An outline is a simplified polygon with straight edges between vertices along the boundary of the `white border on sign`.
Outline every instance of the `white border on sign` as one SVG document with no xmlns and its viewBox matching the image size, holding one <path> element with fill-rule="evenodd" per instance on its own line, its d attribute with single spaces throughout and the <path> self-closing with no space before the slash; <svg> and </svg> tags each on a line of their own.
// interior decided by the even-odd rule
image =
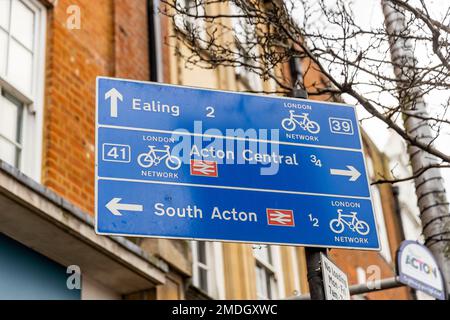
<svg viewBox="0 0 450 320">
<path fill-rule="evenodd" d="M 330 130 L 332 133 L 337 134 L 350 135 L 354 135 L 354 131 L 352 121 L 351 123 L 351 119 L 343 118 L 333 117 L 329 117 L 328 120 L 329 120 Z M 351 129 L 352 129 L 351 132 L 341 132 L 333 130 L 331 122 L 333 118 L 333 120 L 339 120 L 346 121 L 346 122 L 350 121 Z M 357 149 L 360 150 L 362 149 Z"/>
<path fill-rule="evenodd" d="M 157 133 L 174 134 L 182 136 L 194 136 L 220 139 L 229 140 L 244 141 L 255 142 L 259 142 L 283 145 L 299 146 L 306 147 L 345 151 L 356 152 L 363 152 L 362 149 L 358 149 L 342 147 L 336 147 L 320 145 L 316 145 L 293 142 L 270 140 L 238 137 L 236 136 L 225 136 L 219 135 L 205 134 L 186 132 L 174 130 L 175 131 L 170 130 L 152 129 L 125 126 L 105 125 L 99 125 L 99 128 L 105 128 L 121 130 L 134 131 L 139 131 Z"/>
<path fill-rule="evenodd" d="M 379 232 L 378 227 L 378 222 L 377 222 L 375 210 L 373 204 L 373 199 L 371 187 L 370 183 L 370 179 L 367 168 L 367 164 L 364 149 L 364 145 L 362 139 L 361 132 L 361 128 L 359 124 L 359 123 L 356 124 L 357 128 L 358 134 L 360 140 L 361 150 L 363 154 L 363 161 L 365 169 L 367 185 L 369 192 L 369 196 L 372 208 L 372 212 L 374 221 L 376 234 L 378 243 L 378 246 L 377 251 L 381 251 L 381 245 Z M 355 118 L 358 119 L 358 115 L 357 110 L 355 106 L 354 105 Z"/>
<path fill-rule="evenodd" d="M 297 191 L 284 190 L 270 189 L 259 188 L 243 187 L 230 186 L 207 184 L 192 183 L 182 182 L 169 181 L 151 180 L 133 179 L 127 178 L 105 177 L 98 177 L 99 180 L 122 181 L 140 183 L 154 184 L 169 185 L 177 185 L 191 187 L 198 187 L 218 189 L 238 190 L 247 191 L 263 192 L 274 193 L 280 193 L 298 195 L 305 195 L 323 197 L 328 197 L 343 198 L 365 200 L 371 200 L 367 197 L 357 196 L 351 196 L 331 194 L 318 193 Z"/>
<path fill-rule="evenodd" d="M 184 237 L 157 236 L 136 234 L 106 233 L 98 231 L 98 175 L 98 134 L 99 124 L 98 120 L 99 112 L 98 108 L 99 96 L 99 80 L 102 79 L 117 81 L 125 81 L 137 83 L 150 84 L 169 87 L 188 88 L 206 91 L 230 93 L 231 94 L 238 94 L 285 100 L 288 99 L 310 103 L 315 103 L 337 105 L 353 108 L 356 121 L 358 122 L 358 114 L 355 106 L 337 102 L 319 101 L 289 97 L 270 96 L 270 95 L 265 96 L 258 94 L 243 92 L 237 92 L 228 90 L 218 90 L 202 88 L 191 86 L 185 86 L 146 81 L 133 80 L 100 76 L 96 78 L 96 101 L 95 146 L 95 206 L 94 210 L 95 214 L 95 232 L 100 235 L 109 235 L 114 236 L 156 238 L 212 241 L 243 243 L 255 243 L 255 241 L 241 241 L 225 239 L 198 238 Z M 361 149 L 350 149 L 353 151 L 357 150 L 362 152 L 366 175 L 367 186 L 369 191 L 369 197 L 362 197 L 365 199 L 370 199 L 375 227 L 378 247 L 374 248 L 362 247 L 334 246 L 315 245 L 304 243 L 288 243 L 266 242 L 256 242 L 263 244 L 267 244 L 291 246 L 302 246 L 324 248 L 336 248 L 356 250 L 375 251 L 380 251 L 381 249 L 377 222 L 373 206 L 373 201 L 367 169 L 366 160 L 364 154 L 364 146 L 362 140 L 360 126 L 356 122 Z M 333 147 L 327 147 L 325 148 L 333 149 Z M 350 198 L 349 196 L 340 196 Z"/>
<path fill-rule="evenodd" d="M 131 161 L 131 146 L 123 144 L 105 143 L 103 143 L 102 146 L 102 161 L 111 162 L 130 163 Z M 114 160 L 106 159 L 105 156 L 105 146 L 111 146 L 126 147 L 128 156 L 128 161 L 126 160 Z"/>
</svg>

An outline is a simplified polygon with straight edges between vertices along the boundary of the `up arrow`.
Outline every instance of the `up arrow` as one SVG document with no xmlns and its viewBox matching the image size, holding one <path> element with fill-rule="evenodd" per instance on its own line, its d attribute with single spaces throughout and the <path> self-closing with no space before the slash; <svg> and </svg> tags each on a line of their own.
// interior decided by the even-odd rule
<svg viewBox="0 0 450 320">
<path fill-rule="evenodd" d="M 118 114 L 118 100 L 123 101 L 123 97 L 122 95 L 117 89 L 113 88 L 106 92 L 105 95 L 105 100 L 110 99 L 110 116 L 116 118 Z"/>
<path fill-rule="evenodd" d="M 141 212 L 143 211 L 143 207 L 142 205 L 134 204 L 127 204 L 121 203 L 119 202 L 123 199 L 119 198 L 112 198 L 106 205 L 106 207 L 113 215 L 118 216 L 122 216 L 122 214 L 119 210 L 126 211 L 132 211 Z"/>
<path fill-rule="evenodd" d="M 349 181 L 356 181 L 361 175 L 361 173 L 354 167 L 349 165 L 345 167 L 349 168 L 347 169 L 349 170 L 331 169 L 330 170 L 330 174 L 333 175 L 348 176 L 350 177 Z"/>
</svg>

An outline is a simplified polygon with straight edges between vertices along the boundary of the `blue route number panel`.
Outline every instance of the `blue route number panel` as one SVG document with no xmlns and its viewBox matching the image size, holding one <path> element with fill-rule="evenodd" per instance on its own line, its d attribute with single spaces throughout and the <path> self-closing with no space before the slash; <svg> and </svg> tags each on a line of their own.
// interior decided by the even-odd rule
<svg viewBox="0 0 450 320">
<path fill-rule="evenodd" d="M 97 78 L 96 162 L 96 231 L 100 234 L 281 244 L 373 250 L 379 250 L 379 243 L 358 124 L 354 108 L 343 104 L 324 103 L 298 99 L 245 94 L 108 78 Z"/>
</svg>

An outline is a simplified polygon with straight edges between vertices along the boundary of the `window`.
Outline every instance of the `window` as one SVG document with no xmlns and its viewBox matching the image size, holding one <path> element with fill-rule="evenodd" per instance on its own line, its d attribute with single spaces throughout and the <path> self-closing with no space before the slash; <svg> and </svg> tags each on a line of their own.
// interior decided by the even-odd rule
<svg viewBox="0 0 450 320">
<path fill-rule="evenodd" d="M 299 262 L 299 258 L 297 252 L 297 248 L 295 247 L 290 247 L 291 259 L 291 266 L 293 273 L 294 291 L 288 294 L 291 295 L 300 295 L 301 293 L 301 284 L 300 275 Z"/>
<path fill-rule="evenodd" d="M 278 297 L 278 289 L 277 276 L 273 249 L 271 246 L 263 245 L 256 245 L 253 250 L 256 261 L 255 271 L 256 273 L 256 290 L 258 300 L 277 299 Z"/>
<path fill-rule="evenodd" d="M 4 90 L 2 88 L 0 99 L 0 118 L 2 122 L 0 128 L 0 147 L 2 159 L 3 160 L 12 165 L 18 167 L 22 148 L 21 141 L 21 128 L 23 108 L 23 104 L 18 100 Z"/>
<path fill-rule="evenodd" d="M 206 32 L 204 20 L 203 18 L 196 18 L 197 16 L 201 16 L 205 15 L 204 5 L 202 1 L 196 0 L 176 0 L 176 7 L 178 11 L 188 15 L 179 14 L 175 15 L 174 20 L 177 27 L 184 32 L 188 33 L 192 32 L 201 40 L 206 40 Z M 205 43 L 200 42 L 199 45 L 205 45 Z"/>
<path fill-rule="evenodd" d="M 372 203 L 378 230 L 381 249 L 380 254 L 389 262 L 393 261 L 392 260 L 390 249 L 388 235 L 383 212 L 381 196 L 378 187 L 374 184 L 371 188 Z M 371 158 L 366 158 L 366 161 L 370 178 L 373 181 L 375 177 L 375 172 L 373 163 Z"/>
<path fill-rule="evenodd" d="M 44 74 L 45 26 L 45 8 L 36 1 L 32 0 L 0 0 L 0 139 L 0 159 L 19 168 L 30 176 L 38 180 L 40 175 L 40 148 L 42 141 L 42 110 Z"/>
<path fill-rule="evenodd" d="M 215 299 L 224 299 L 225 297 L 223 269 L 222 244 L 217 242 L 193 241 L 191 243 L 192 250 L 193 270 L 193 285 L 197 287 Z"/>
<path fill-rule="evenodd" d="M 380 254 L 387 260 L 385 261 L 392 262 L 388 237 L 387 230 L 384 217 L 381 198 L 379 190 L 377 186 L 372 186 L 371 189 L 373 207 L 377 224 L 378 229 L 381 248 Z"/>
<path fill-rule="evenodd" d="M 233 25 L 237 53 L 239 64 L 236 69 L 236 73 L 238 76 L 250 90 L 257 91 L 262 91 L 262 83 L 260 75 L 251 70 L 258 67 L 257 59 L 258 53 L 258 40 L 256 37 L 256 30 L 254 25 L 247 20 L 247 18 L 239 17 L 238 18 L 234 18 Z M 243 10 L 233 3 L 230 3 L 231 14 L 236 15 L 244 15 Z"/>
<path fill-rule="evenodd" d="M 210 264 L 208 260 L 207 254 L 206 243 L 202 241 L 197 241 L 193 243 L 193 257 L 196 257 L 193 259 L 194 267 L 194 273 L 193 271 L 194 278 L 194 284 L 201 289 L 207 293 L 210 285 L 208 279 L 211 270 L 209 267 Z"/>
</svg>

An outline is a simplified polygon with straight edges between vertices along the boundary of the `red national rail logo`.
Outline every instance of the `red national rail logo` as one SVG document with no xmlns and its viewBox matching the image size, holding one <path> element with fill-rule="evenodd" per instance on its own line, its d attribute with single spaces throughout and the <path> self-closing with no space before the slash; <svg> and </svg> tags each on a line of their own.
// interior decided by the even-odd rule
<svg viewBox="0 0 450 320">
<path fill-rule="evenodd" d="M 218 176 L 218 169 L 217 162 L 215 161 L 211 161 L 201 160 L 191 159 L 190 162 L 190 174 L 193 175 L 199 176 L 216 177 Z"/>
<path fill-rule="evenodd" d="M 283 226 L 295 226 L 294 219 L 293 210 L 279 209 L 266 209 L 267 219 L 268 225 Z"/>
</svg>

